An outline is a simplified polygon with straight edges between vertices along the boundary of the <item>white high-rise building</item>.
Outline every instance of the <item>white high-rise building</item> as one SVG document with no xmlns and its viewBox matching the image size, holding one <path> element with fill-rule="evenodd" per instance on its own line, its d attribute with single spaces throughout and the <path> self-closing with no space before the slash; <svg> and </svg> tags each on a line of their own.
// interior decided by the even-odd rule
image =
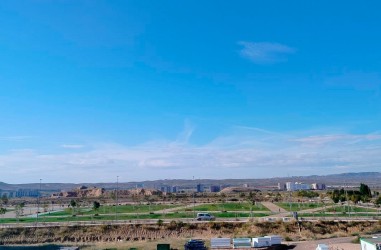
<svg viewBox="0 0 381 250">
<path fill-rule="evenodd" d="M 286 187 L 287 191 L 291 191 L 304 190 L 309 190 L 311 189 L 311 185 L 309 184 L 302 183 L 298 182 L 292 183 L 294 182 L 286 182 Z"/>
</svg>

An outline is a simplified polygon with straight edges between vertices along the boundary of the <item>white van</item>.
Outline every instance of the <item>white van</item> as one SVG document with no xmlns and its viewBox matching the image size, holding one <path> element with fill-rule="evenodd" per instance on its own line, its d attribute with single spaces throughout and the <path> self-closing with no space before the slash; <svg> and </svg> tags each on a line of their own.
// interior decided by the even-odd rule
<svg viewBox="0 0 381 250">
<path fill-rule="evenodd" d="M 197 215 L 196 219 L 199 221 L 205 220 L 206 221 L 215 220 L 215 217 L 214 216 L 209 214 L 210 213 L 197 213 Z"/>
</svg>

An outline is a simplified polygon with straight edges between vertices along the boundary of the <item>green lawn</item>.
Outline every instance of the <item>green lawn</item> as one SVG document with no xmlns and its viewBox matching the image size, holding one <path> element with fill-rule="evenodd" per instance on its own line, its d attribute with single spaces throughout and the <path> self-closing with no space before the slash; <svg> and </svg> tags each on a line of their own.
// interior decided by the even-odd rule
<svg viewBox="0 0 381 250">
<path fill-rule="evenodd" d="M 136 215 L 132 214 L 129 215 L 125 214 L 118 214 L 118 220 L 148 219 L 173 219 L 190 218 L 194 218 L 193 212 L 186 212 L 188 213 L 180 212 L 176 213 L 161 214 L 163 213 L 151 214 L 149 213 Z M 51 217 L 47 216 L 39 218 L 38 222 L 60 222 L 83 221 L 94 221 L 115 220 L 115 215 L 108 215 L 90 216 L 84 215 L 86 216 L 73 216 Z M 241 213 L 222 212 L 217 213 L 211 213 L 218 218 L 226 218 L 247 217 L 251 217 L 250 213 L 246 213 L 240 212 Z M 36 218 L 24 217 L 19 219 L 20 223 L 32 223 L 36 222 Z M 0 223 L 14 223 L 18 222 L 17 218 L 3 218 L 5 219 L 0 219 Z M 261 217 L 270 215 L 265 213 L 253 213 L 252 216 L 255 217 Z"/>
<path fill-rule="evenodd" d="M 337 212 L 339 213 L 351 211 L 349 212 L 377 212 L 377 210 L 372 208 L 368 208 L 352 206 L 348 207 L 349 206 L 339 206 L 335 207 L 327 208 L 326 212 Z"/>
<path fill-rule="evenodd" d="M 292 202 L 291 205 L 291 210 L 290 207 L 290 203 L 284 202 L 280 202 L 282 203 L 274 203 L 278 206 L 283 208 L 288 211 L 300 211 L 308 209 L 312 209 L 316 208 L 323 207 L 323 204 L 321 203 L 302 203 Z"/>
<path fill-rule="evenodd" d="M 210 204 L 196 205 L 195 208 L 196 211 L 269 211 L 268 209 L 261 204 L 253 205 L 252 204 L 247 202 L 242 202 L 244 203 L 230 203 Z M 192 210 L 194 208 L 192 208 L 188 210 Z"/>
<path fill-rule="evenodd" d="M 75 210 L 75 214 L 79 215 L 83 215 L 102 214 L 115 214 L 115 212 L 116 208 L 118 213 L 146 213 L 153 212 L 165 209 L 173 208 L 179 206 L 177 205 L 167 205 L 157 204 L 147 205 L 143 204 L 145 205 L 122 205 L 115 207 L 117 206 L 101 206 L 96 212 L 92 209 L 88 208 L 76 208 Z M 49 214 L 45 214 L 40 216 L 66 216 L 74 214 L 72 208 L 67 208 L 63 211 L 52 212 Z"/>
<path fill-rule="evenodd" d="M 298 214 L 299 218 L 302 217 L 349 217 L 349 214 L 345 213 L 338 213 L 334 214 L 330 213 L 331 214 L 323 213 L 302 213 Z M 355 214 L 351 214 L 350 217 L 379 217 L 379 216 L 375 214 L 361 213 L 357 213 Z"/>
<path fill-rule="evenodd" d="M 240 217 L 244 218 L 253 217 L 262 217 L 270 215 L 271 214 L 261 213 L 251 213 L 253 214 L 240 212 L 237 213 L 228 212 L 224 213 L 214 213 L 212 214 L 218 218 L 231 218 Z"/>
<path fill-rule="evenodd" d="M 55 216 L 65 216 L 70 215 L 72 214 L 70 209 L 65 209 L 64 211 L 60 211 L 52 212 L 44 214 L 41 214 L 40 217 Z"/>
</svg>

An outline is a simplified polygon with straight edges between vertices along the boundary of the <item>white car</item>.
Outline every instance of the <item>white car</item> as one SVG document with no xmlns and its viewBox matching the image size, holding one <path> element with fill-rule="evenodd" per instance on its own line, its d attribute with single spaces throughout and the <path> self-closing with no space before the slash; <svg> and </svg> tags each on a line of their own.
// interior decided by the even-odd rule
<svg viewBox="0 0 381 250">
<path fill-rule="evenodd" d="M 210 213 L 197 213 L 197 217 L 195 218 L 199 221 L 203 221 L 201 220 L 208 221 L 215 220 L 215 217 L 214 216 L 209 214 Z"/>
</svg>

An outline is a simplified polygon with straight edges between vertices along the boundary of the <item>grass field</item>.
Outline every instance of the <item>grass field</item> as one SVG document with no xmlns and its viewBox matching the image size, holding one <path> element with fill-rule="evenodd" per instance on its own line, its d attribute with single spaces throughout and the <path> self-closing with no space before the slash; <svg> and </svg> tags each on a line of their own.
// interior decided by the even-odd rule
<svg viewBox="0 0 381 250">
<path fill-rule="evenodd" d="M 339 213 L 351 211 L 349 212 L 377 212 L 377 210 L 373 208 L 368 208 L 352 206 L 348 207 L 349 206 L 336 206 L 338 207 L 334 207 L 328 208 L 325 210 L 328 212 L 337 212 Z"/>
<path fill-rule="evenodd" d="M 292 202 L 292 203 L 283 202 L 281 203 L 274 203 L 278 206 L 281 207 L 286 210 L 289 211 L 302 211 L 302 210 L 318 208 L 323 207 L 323 204 L 321 203 L 300 203 Z M 290 209 L 290 205 L 291 203 L 291 208 Z"/>
<path fill-rule="evenodd" d="M 250 204 L 252 203 L 244 202 L 246 203 L 231 203 L 209 204 L 199 205 L 195 206 L 195 210 L 198 211 L 269 211 L 267 208 L 260 204 L 254 205 Z"/>
<path fill-rule="evenodd" d="M 194 218 L 193 212 L 176 212 L 172 213 L 165 213 L 167 214 L 159 213 L 131 214 L 118 214 L 117 218 L 120 220 L 148 219 L 175 219 Z M 84 215 L 76 216 L 66 215 L 58 217 L 48 216 L 40 216 L 38 222 L 61 222 L 84 221 L 106 221 L 115 220 L 115 214 L 111 215 L 100 215 L 96 216 Z M 262 217 L 270 214 L 264 213 L 253 213 L 237 212 L 239 213 L 231 212 L 220 212 L 216 213 L 210 213 L 217 218 L 236 218 L 241 217 L 245 218 L 256 217 Z M 16 222 L 25 223 L 32 223 L 36 222 L 36 218 L 27 217 L 23 217 L 18 220 L 15 218 L 8 218 L 0 219 L 0 223 L 18 223 Z"/>
<path fill-rule="evenodd" d="M 347 213 L 301 213 L 299 214 L 299 218 L 302 217 L 331 217 L 329 218 L 336 217 L 367 217 L 371 218 L 376 217 L 380 218 L 381 216 L 376 214 L 362 213 L 350 214 L 350 215 Z"/>
<path fill-rule="evenodd" d="M 68 216 L 73 214 L 74 213 L 78 215 L 82 215 L 103 214 L 115 214 L 116 208 L 118 213 L 146 213 L 158 211 L 177 207 L 176 205 L 166 205 L 156 204 L 153 204 L 149 205 L 122 205 L 115 207 L 117 206 L 102 206 L 96 211 L 90 208 L 76 208 L 74 212 L 72 208 L 67 208 L 62 211 L 52 212 L 49 214 L 45 214 L 41 216 Z"/>
</svg>

